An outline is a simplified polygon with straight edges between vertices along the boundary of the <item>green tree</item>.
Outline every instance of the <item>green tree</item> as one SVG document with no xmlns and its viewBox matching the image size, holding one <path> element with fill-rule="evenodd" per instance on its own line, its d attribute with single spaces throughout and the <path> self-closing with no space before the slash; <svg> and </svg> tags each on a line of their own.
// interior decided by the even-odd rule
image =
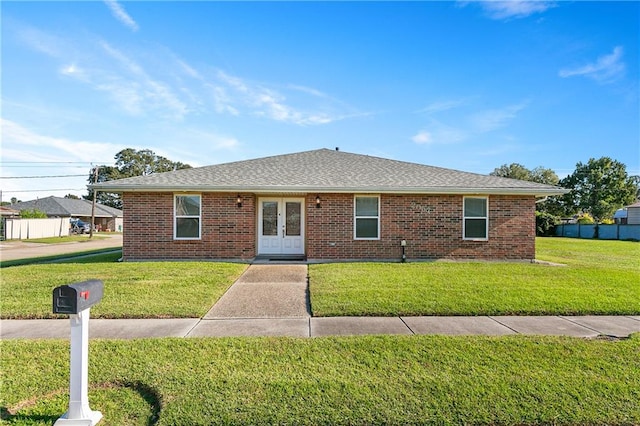
<svg viewBox="0 0 640 426">
<path fill-rule="evenodd" d="M 494 171 L 490 173 L 491 176 L 495 176 L 516 179 L 520 180 L 531 181 L 531 171 L 522 165 L 518 163 L 512 163 L 508 165 L 504 164 L 499 167 L 494 169 Z"/>
<path fill-rule="evenodd" d="M 152 151 L 148 149 L 138 150 L 131 148 L 127 148 L 115 154 L 115 166 L 110 166 L 102 165 L 92 169 L 88 179 L 88 183 L 102 182 L 132 177 L 150 175 L 150 174 L 167 172 L 182 169 L 191 168 L 190 165 L 179 162 L 174 162 L 162 156 L 157 155 Z M 98 203 L 120 209 L 122 208 L 122 202 L 119 194 L 99 192 L 95 195 Z M 93 200 L 93 190 L 89 189 L 88 193 L 84 198 L 88 200 Z"/>
<path fill-rule="evenodd" d="M 554 171 L 540 166 L 530 170 L 518 163 L 512 163 L 508 165 L 506 164 L 494 169 L 489 175 L 528 181 L 551 185 L 558 185 L 559 179 Z"/>
<path fill-rule="evenodd" d="M 557 175 L 553 170 L 539 166 L 531 170 L 518 163 L 512 163 L 508 165 L 506 164 L 494 169 L 489 175 L 527 181 L 556 186 L 559 184 L 559 179 Z M 550 214 L 552 216 L 557 214 L 549 208 L 554 205 L 546 200 L 536 202 L 536 211 Z M 556 221 L 552 218 L 544 218 L 549 223 Z M 548 230 L 543 233 L 547 234 Z"/>
<path fill-rule="evenodd" d="M 35 209 L 30 209 L 22 210 L 20 214 L 21 219 L 22 218 L 47 218 L 47 216 L 45 212 L 38 210 L 34 208 Z"/>
<path fill-rule="evenodd" d="M 560 185 L 572 191 L 558 198 L 558 207 L 566 215 L 573 215 L 579 213 L 589 213 L 597 223 L 603 219 L 611 217 L 617 209 L 633 203 L 636 199 L 638 191 L 638 180 L 633 176 L 628 176 L 625 164 L 607 157 L 602 157 L 598 159 L 591 158 L 585 165 L 581 162 L 577 163 L 574 173 L 561 180 Z"/>
</svg>

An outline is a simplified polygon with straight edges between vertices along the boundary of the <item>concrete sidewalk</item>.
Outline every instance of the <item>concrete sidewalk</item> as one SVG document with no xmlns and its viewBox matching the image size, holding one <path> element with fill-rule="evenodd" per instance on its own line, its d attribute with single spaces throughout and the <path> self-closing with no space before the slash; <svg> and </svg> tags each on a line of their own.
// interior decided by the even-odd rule
<svg viewBox="0 0 640 426">
<path fill-rule="evenodd" d="M 427 335 L 431 334 L 450 335 L 558 335 L 587 338 L 600 336 L 625 337 L 640 331 L 640 316 L 526 316 L 520 317 L 506 316 L 481 316 L 477 317 L 354 317 L 296 318 L 186 319 L 145 319 L 127 320 L 90 319 L 90 338 L 122 339 L 170 337 L 231 337 L 254 336 L 282 336 L 306 338 L 311 337 L 361 335 Z M 66 319 L 50 320 L 0 320 L 0 339 L 22 338 L 29 339 L 68 339 L 70 334 L 70 321 Z"/>
<path fill-rule="evenodd" d="M 640 316 L 532 316 L 528 317 L 504 316 L 450 317 L 423 316 L 414 317 L 311 317 L 307 279 L 307 265 L 251 265 L 210 310 L 203 318 L 183 319 L 91 319 L 90 324 L 90 334 L 92 338 L 112 338 L 117 339 L 171 337 L 216 337 L 271 336 L 307 337 L 386 334 L 397 335 L 428 334 L 459 335 L 490 335 L 494 336 L 520 334 L 557 335 L 580 337 L 595 337 L 600 335 L 625 337 L 640 330 Z M 71 322 L 67 319 L 57 320 L 0 320 L 0 338 L 69 338 Z"/>
</svg>

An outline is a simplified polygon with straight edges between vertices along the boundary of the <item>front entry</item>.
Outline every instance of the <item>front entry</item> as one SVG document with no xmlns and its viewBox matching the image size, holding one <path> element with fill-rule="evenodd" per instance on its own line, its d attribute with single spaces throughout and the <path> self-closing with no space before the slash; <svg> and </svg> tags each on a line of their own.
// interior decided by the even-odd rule
<svg viewBox="0 0 640 426">
<path fill-rule="evenodd" d="M 304 242 L 304 198 L 259 198 L 259 227 L 258 255 L 304 255 L 305 251 Z"/>
</svg>

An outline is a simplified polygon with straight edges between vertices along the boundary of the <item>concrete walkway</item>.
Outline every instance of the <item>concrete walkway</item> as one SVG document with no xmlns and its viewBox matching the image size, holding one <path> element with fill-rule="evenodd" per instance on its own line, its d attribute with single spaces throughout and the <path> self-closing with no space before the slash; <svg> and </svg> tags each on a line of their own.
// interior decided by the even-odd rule
<svg viewBox="0 0 640 426">
<path fill-rule="evenodd" d="M 430 334 L 455 335 L 489 335 L 494 336 L 519 334 L 540 335 L 559 335 L 588 338 L 600 336 L 625 337 L 640 331 L 640 316 L 501 316 L 445 317 L 428 316 L 414 317 L 311 317 L 306 265 L 251 265 L 203 318 L 183 319 L 140 319 L 128 320 L 91 319 L 90 324 L 90 337 L 95 338 L 108 338 L 121 339 L 167 337 L 207 337 L 274 336 L 305 337 L 390 334 L 397 335 Z M 70 334 L 70 321 L 66 319 L 56 320 L 0 320 L 0 338 L 53 338 L 68 339 Z"/>
<path fill-rule="evenodd" d="M 191 319 L 144 319 L 128 320 L 90 319 L 90 338 L 124 339 L 170 337 L 221 337 L 268 336 L 308 337 L 387 334 L 398 335 L 425 335 L 429 334 L 452 335 L 489 335 L 494 336 L 519 334 L 528 335 L 560 335 L 587 338 L 593 338 L 599 336 L 626 337 L 633 333 L 640 332 L 640 316 L 566 316 L 522 317 L 333 317 L 321 318 Z M 0 320 L 0 339 L 20 338 L 31 339 L 68 339 L 70 335 L 70 321 L 66 319 L 49 320 Z"/>
</svg>

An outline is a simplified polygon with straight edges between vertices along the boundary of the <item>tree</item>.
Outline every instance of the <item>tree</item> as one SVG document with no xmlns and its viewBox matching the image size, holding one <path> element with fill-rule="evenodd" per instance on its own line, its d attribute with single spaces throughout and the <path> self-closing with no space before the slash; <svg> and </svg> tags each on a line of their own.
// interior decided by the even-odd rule
<svg viewBox="0 0 640 426">
<path fill-rule="evenodd" d="M 560 185 L 572 191 L 557 199 L 566 216 L 578 213 L 589 213 L 597 223 L 604 219 L 612 216 L 616 210 L 634 202 L 638 191 L 638 180 L 634 177 L 627 174 L 625 164 L 607 157 L 602 157 L 598 159 L 591 158 L 586 164 L 578 162 L 574 173 L 561 180 Z"/>
<path fill-rule="evenodd" d="M 88 179 L 88 183 L 102 182 L 131 177 L 144 176 L 152 174 L 172 171 L 182 169 L 191 168 L 190 165 L 179 162 L 173 162 L 164 157 L 158 155 L 149 149 L 137 150 L 130 147 L 119 152 L 114 156 L 115 162 L 115 166 L 110 166 L 102 165 L 92 169 Z M 120 209 L 122 208 L 122 202 L 119 194 L 99 192 L 95 195 L 98 203 Z M 83 197 L 88 200 L 93 200 L 93 190 L 89 188 L 88 195 Z M 96 177 L 96 168 L 98 172 Z"/>
<path fill-rule="evenodd" d="M 531 171 L 522 165 L 518 163 L 511 163 L 510 165 L 504 164 L 500 167 L 493 169 L 495 170 L 489 174 L 492 176 L 496 176 L 527 181 L 531 181 Z"/>
<path fill-rule="evenodd" d="M 35 209 L 26 209 L 21 211 L 20 216 L 22 218 L 47 218 L 47 214 L 46 213 L 41 211 L 34 208 Z"/>
<path fill-rule="evenodd" d="M 489 175 L 527 181 L 556 186 L 560 183 L 557 175 L 553 170 L 539 166 L 531 170 L 518 163 L 512 163 L 508 165 L 506 164 L 494 169 Z M 551 215 L 556 215 L 552 208 L 554 204 L 546 200 L 536 203 L 536 211 L 547 213 Z M 554 222 L 554 218 L 544 218 L 550 223 Z M 539 218 L 543 216 L 536 216 Z"/>
<path fill-rule="evenodd" d="M 63 197 L 66 199 L 75 199 L 77 200 L 81 198 L 73 194 L 68 194 Z"/>
<path fill-rule="evenodd" d="M 551 185 L 558 185 L 559 179 L 555 172 L 552 170 L 539 166 L 531 170 L 518 163 L 511 163 L 510 165 L 504 164 L 490 173 L 491 176 L 495 176 L 515 179 L 534 182 Z"/>
</svg>

